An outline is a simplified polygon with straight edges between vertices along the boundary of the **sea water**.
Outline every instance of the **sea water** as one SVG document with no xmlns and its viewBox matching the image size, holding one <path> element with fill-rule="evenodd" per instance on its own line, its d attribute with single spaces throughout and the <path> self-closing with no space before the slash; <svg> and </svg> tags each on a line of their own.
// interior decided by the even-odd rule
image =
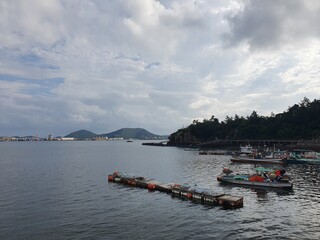
<svg viewBox="0 0 320 240">
<path fill-rule="evenodd" d="M 225 166 L 239 173 L 248 173 L 256 166 L 248 164 L 232 164 L 229 156 L 199 155 L 197 151 L 186 151 L 182 148 L 143 146 L 141 141 L 128 142 L 124 141 L 76 141 L 72 142 L 0 142 L 0 239 L 277 239 L 320 239 L 320 166 L 298 165 L 285 166 L 286 171 L 291 174 L 294 182 L 293 191 L 265 189 L 255 189 L 219 183 L 216 178 Z M 207 206 L 186 201 L 161 192 L 150 192 L 145 189 L 136 188 L 108 182 L 107 175 L 119 171 L 150 178 L 165 183 L 185 183 L 210 188 L 213 192 L 230 194 L 244 197 L 244 207 L 236 210 L 225 210 L 219 206 Z"/>
</svg>

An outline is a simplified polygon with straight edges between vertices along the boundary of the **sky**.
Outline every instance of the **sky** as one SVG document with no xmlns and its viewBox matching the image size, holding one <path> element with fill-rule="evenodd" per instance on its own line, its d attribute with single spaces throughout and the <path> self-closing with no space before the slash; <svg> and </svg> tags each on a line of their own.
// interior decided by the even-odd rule
<svg viewBox="0 0 320 240">
<path fill-rule="evenodd" d="M 143 128 L 155 134 L 170 134 L 191 124 L 193 120 L 210 119 L 212 115 L 222 121 L 228 116 L 248 116 L 254 111 L 263 116 L 284 112 L 291 106 L 302 101 L 305 96 L 312 101 L 320 96 L 320 0 L 253 0 L 238 1 L 218 0 L 67 0 L 0 0 L 0 136 L 11 136 L 16 135 L 63 136 L 83 128 L 98 134 L 107 133 L 123 128 Z"/>
</svg>

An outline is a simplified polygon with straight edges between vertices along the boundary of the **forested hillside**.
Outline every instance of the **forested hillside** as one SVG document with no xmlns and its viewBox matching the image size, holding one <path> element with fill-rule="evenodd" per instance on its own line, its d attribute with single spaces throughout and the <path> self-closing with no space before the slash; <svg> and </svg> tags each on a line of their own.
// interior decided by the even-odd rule
<svg viewBox="0 0 320 240">
<path fill-rule="evenodd" d="M 298 140 L 315 140 L 320 139 L 320 100 L 311 101 L 305 97 L 301 102 L 290 107 L 285 112 L 277 114 L 272 113 L 270 117 L 263 116 L 259 116 L 257 112 L 253 111 L 250 116 L 244 117 L 236 115 L 233 117 L 226 116 L 225 120 L 220 122 L 218 119 L 213 116 L 209 119 L 206 119 L 201 122 L 196 120 L 194 120 L 192 124 L 185 128 L 181 129 L 170 135 L 169 140 L 171 144 L 192 144 L 205 142 L 215 140 L 226 140 L 230 139 L 235 140 L 246 139 L 250 140 L 257 139 L 275 139 L 280 140 L 287 139 Z"/>
</svg>

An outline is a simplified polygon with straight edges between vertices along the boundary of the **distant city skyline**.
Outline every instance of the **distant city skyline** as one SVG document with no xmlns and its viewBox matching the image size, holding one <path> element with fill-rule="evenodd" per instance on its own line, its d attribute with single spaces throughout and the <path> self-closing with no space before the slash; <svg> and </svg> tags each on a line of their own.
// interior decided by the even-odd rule
<svg viewBox="0 0 320 240">
<path fill-rule="evenodd" d="M 160 135 L 152 133 L 145 129 L 141 128 L 122 128 L 114 131 L 101 133 L 97 133 L 87 130 L 82 129 L 62 135 L 55 135 L 51 133 L 48 134 L 43 136 L 39 136 L 38 134 L 22 135 L 0 135 L 0 141 L 3 140 L 27 140 L 25 139 L 32 140 L 40 140 L 38 139 L 47 140 L 51 140 L 64 138 L 65 139 L 69 138 L 73 138 L 77 139 L 79 137 L 70 135 L 78 135 L 80 131 L 82 136 L 84 134 L 89 135 L 93 137 L 92 138 L 100 139 L 104 138 L 109 139 L 107 138 L 114 139 L 119 137 L 111 136 L 109 137 L 105 135 L 117 135 L 122 134 L 129 135 L 128 131 L 132 133 L 130 134 L 135 134 L 135 133 L 140 131 L 139 135 L 140 134 L 144 135 L 144 136 L 149 134 L 154 135 L 155 135 L 155 138 L 164 139 L 162 138 L 169 136 L 167 135 Z M 85 137 L 87 138 L 91 138 L 91 137 Z"/>
<path fill-rule="evenodd" d="M 260 115 L 267 116 L 283 112 L 306 97 L 312 100 L 319 98 L 320 86 L 320 33 L 318 25 L 320 18 L 320 1 L 234 0 L 203 1 L 193 0 L 176 0 L 88 1 L 38 0 L 22 1 L 1 0 L 0 8 L 0 136 L 30 135 L 47 136 L 64 136 L 81 128 L 97 133 L 106 133 L 122 128 L 144 128 L 155 134 L 166 135 L 191 124 L 194 119 L 209 119 L 213 115 L 221 121 L 227 116 L 237 115 L 246 117 L 255 111 Z"/>
</svg>

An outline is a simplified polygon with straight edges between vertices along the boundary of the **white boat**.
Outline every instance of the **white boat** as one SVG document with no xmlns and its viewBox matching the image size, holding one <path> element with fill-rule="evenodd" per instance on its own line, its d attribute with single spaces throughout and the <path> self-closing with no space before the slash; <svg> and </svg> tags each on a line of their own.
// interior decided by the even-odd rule
<svg viewBox="0 0 320 240">
<path fill-rule="evenodd" d="M 253 147 L 249 145 L 245 145 L 247 146 L 240 146 L 240 154 L 252 154 Z"/>
</svg>

